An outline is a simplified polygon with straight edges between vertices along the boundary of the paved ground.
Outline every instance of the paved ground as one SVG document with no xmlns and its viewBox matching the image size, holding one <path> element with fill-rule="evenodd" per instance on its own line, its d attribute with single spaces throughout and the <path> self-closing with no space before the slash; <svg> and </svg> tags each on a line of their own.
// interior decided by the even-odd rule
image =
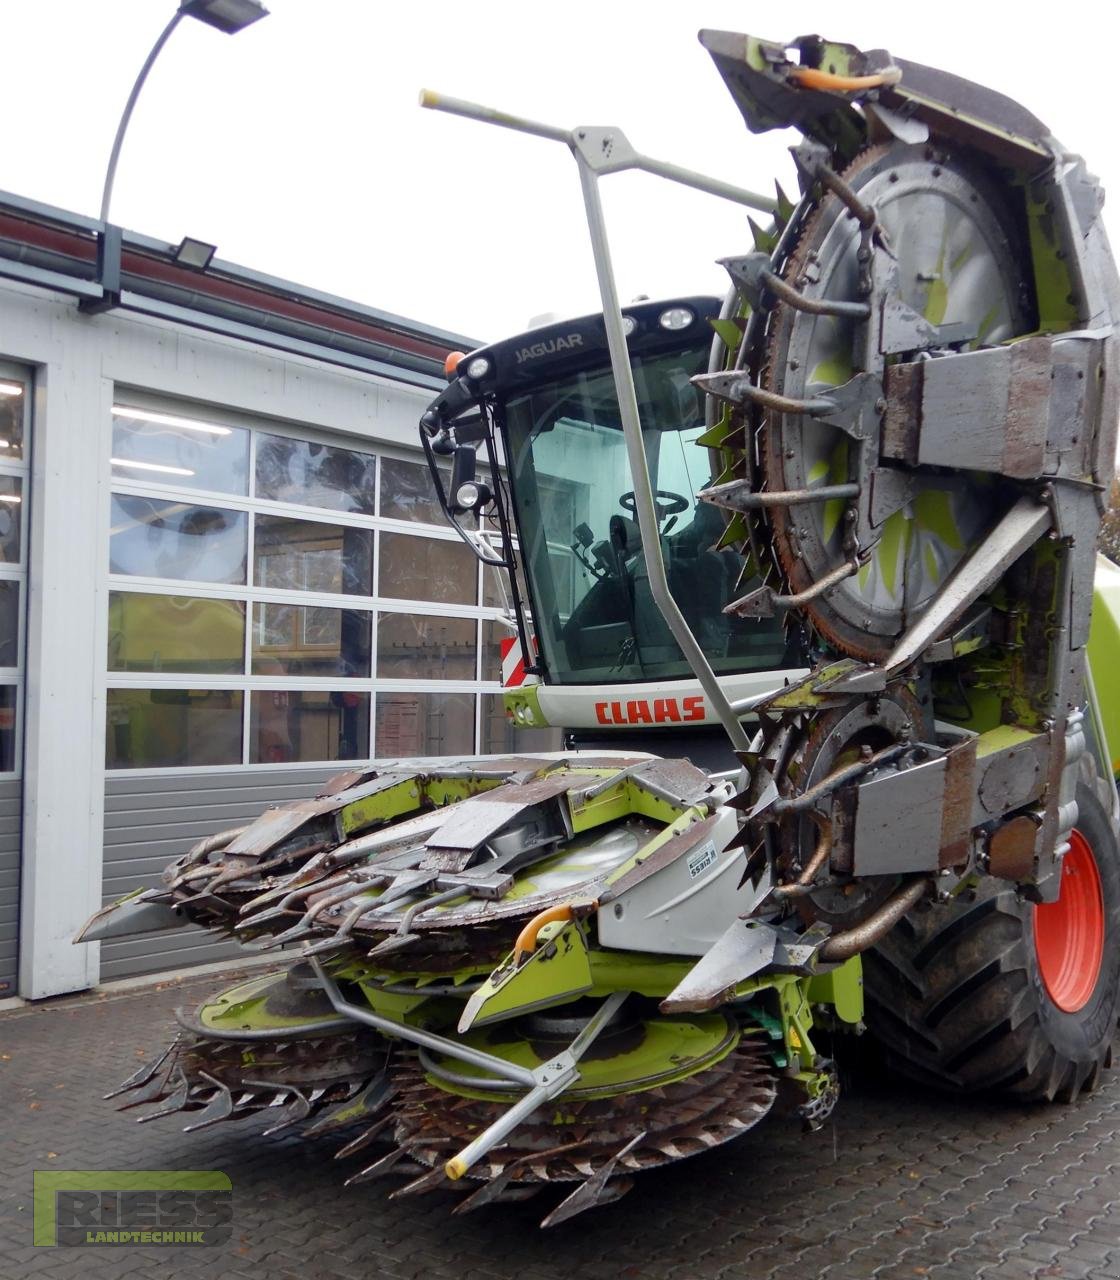
<svg viewBox="0 0 1120 1280">
<path fill-rule="evenodd" d="M 806 1138 L 794 1121 L 773 1118 L 720 1152 L 643 1176 L 626 1199 L 545 1233 L 537 1230 L 545 1199 L 451 1218 L 449 1193 L 389 1203 L 383 1183 L 343 1190 L 333 1143 L 262 1137 L 263 1121 L 248 1120 L 185 1136 L 171 1119 L 137 1126 L 99 1097 L 162 1044 L 172 1008 L 220 984 L 212 974 L 203 981 L 112 996 L 70 999 L 0 1015 L 0 1277 L 11 1280 L 42 1274 L 90 1279 L 183 1275 L 261 1280 L 454 1277 L 458 1280 L 614 1280 L 618 1277 L 835 1280 L 1089 1278 L 1120 1278 L 1120 1070 L 1107 1073 L 1102 1090 L 1071 1108 L 1011 1108 L 940 1100 L 885 1082 L 849 1086 L 829 1128 Z M 213 1168 L 228 1173 L 234 1188 L 235 1230 L 230 1245 L 211 1249 L 37 1248 L 30 1243 L 32 1170 L 50 1168 Z"/>
</svg>

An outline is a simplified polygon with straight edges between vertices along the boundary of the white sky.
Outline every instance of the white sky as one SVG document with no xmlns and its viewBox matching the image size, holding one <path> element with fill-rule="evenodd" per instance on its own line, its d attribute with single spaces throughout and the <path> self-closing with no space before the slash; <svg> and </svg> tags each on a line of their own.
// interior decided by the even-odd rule
<svg viewBox="0 0 1120 1280">
<path fill-rule="evenodd" d="M 1120 8 L 1079 0 L 1059 4 L 868 1 L 847 6 L 822 0 L 770 7 L 726 0 L 571 0 L 548 5 L 520 0 L 388 4 L 373 0 L 267 0 L 272 15 L 232 38 L 187 19 L 165 47 L 137 106 L 118 173 L 111 217 L 126 227 L 177 242 L 185 233 L 215 243 L 222 258 L 488 341 L 518 330 L 540 312 L 580 313 L 599 309 L 574 163 L 563 146 L 419 109 L 417 93 L 424 86 L 560 125 L 620 125 L 638 150 L 765 191 L 777 176 L 795 193 L 788 137 L 749 134 L 695 32 L 702 26 L 746 31 L 782 41 L 811 31 L 942 67 L 1010 94 L 1036 113 L 1116 194 L 1105 215 L 1120 242 L 1120 152 L 1115 125 Z M 0 83 L 0 118 L 5 122 L 0 189 L 96 216 L 108 150 L 130 83 L 177 0 L 0 0 L 6 51 Z M 604 189 L 621 296 L 724 291 L 725 277 L 713 260 L 751 247 L 743 210 L 643 175 L 606 178 Z"/>
</svg>

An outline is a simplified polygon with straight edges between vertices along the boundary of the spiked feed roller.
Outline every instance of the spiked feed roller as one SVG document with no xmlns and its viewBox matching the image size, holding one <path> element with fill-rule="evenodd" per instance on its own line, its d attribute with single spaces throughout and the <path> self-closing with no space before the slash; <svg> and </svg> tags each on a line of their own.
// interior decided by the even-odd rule
<svg viewBox="0 0 1120 1280">
<path fill-rule="evenodd" d="M 1071 1100 L 1107 1067 L 1120 990 L 1120 855 L 1112 764 L 1089 666 L 1096 535 L 1116 456 L 1119 289 L 1093 178 L 1026 109 L 982 87 L 922 66 L 808 36 L 786 46 L 709 30 L 700 35 L 751 131 L 796 126 L 799 201 L 757 195 L 637 153 L 617 128 L 560 129 L 428 93 L 423 104 L 567 144 L 578 164 L 604 311 L 544 328 L 466 355 L 421 420 L 421 437 L 444 514 L 503 584 L 517 676 L 505 697 L 514 724 L 565 727 L 572 748 L 562 754 L 375 761 L 338 776 L 320 794 L 203 841 L 169 867 L 161 884 L 102 909 L 81 932 L 81 942 L 191 923 L 231 935 L 283 966 L 180 1011 L 174 1043 L 117 1091 L 146 1120 L 177 1112 L 190 1130 L 250 1115 L 342 1139 L 351 1184 L 394 1177 L 397 1196 L 442 1188 L 462 1192 L 456 1212 L 562 1185 L 544 1226 L 620 1197 L 642 1171 L 734 1140 L 783 1100 L 813 1129 L 828 1119 L 840 1089 L 819 1034 L 869 1029 L 900 1071 L 942 1090 L 999 1090 L 1026 1100 Z M 598 189 L 601 176 L 635 167 L 766 212 L 751 252 L 727 259 L 728 297 L 618 306 Z M 1113 619 L 1114 599 L 1097 589 L 1099 617 Z"/>
</svg>

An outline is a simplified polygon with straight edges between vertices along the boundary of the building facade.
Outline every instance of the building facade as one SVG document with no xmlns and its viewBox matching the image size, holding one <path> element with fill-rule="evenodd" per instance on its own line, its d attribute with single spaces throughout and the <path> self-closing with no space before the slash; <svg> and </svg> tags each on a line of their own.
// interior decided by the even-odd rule
<svg viewBox="0 0 1120 1280">
<path fill-rule="evenodd" d="M 445 352 L 472 341 L 215 261 L 202 273 L 176 263 L 174 246 L 125 234 L 118 290 L 106 298 L 97 260 L 97 223 L 11 197 L 0 197 L 0 995 L 47 996 L 115 978 L 224 958 L 237 949 L 195 929 L 80 947 L 70 941 L 98 905 L 155 880 L 166 864 L 201 836 L 245 823 L 269 805 L 307 795 L 336 770 L 373 757 L 503 751 L 512 744 L 500 697 L 498 597 L 468 549 L 443 522 L 415 441 L 418 415 L 441 384 Z"/>
</svg>

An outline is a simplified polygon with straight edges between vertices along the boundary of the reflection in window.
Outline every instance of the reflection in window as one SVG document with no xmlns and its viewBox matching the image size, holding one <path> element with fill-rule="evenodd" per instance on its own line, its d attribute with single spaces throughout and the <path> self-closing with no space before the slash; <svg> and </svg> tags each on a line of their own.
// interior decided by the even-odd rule
<svg viewBox="0 0 1120 1280">
<path fill-rule="evenodd" d="M 256 675 L 294 674 L 355 677 L 368 677 L 370 673 L 370 649 L 371 615 L 364 611 L 268 603 L 255 605 L 252 647 L 252 673 Z"/>
<path fill-rule="evenodd" d="M 514 725 L 511 718 L 506 715 L 502 695 L 498 694 L 482 694 L 480 754 L 514 754 L 548 752 L 558 752 L 563 750 L 563 731 L 559 728 L 519 728 Z"/>
<path fill-rule="evenodd" d="M 247 494 L 249 443 L 250 433 L 246 430 L 173 414 L 151 411 L 127 405 L 113 405 L 112 467 L 114 478 L 123 483 L 166 485 L 234 494 Z"/>
<path fill-rule="evenodd" d="M 14 460 L 21 459 L 23 455 L 24 422 L 27 410 L 27 388 L 24 383 L 3 378 L 0 382 L 0 460 Z"/>
<path fill-rule="evenodd" d="M 4 580 L 0 582 L 0 668 L 16 668 L 19 664 L 19 632 L 21 615 L 20 606 L 21 587 L 18 581 Z"/>
<path fill-rule="evenodd" d="M 268 515 L 256 515 L 254 557 L 254 580 L 256 585 L 270 588 L 337 594 L 369 595 L 372 589 L 372 530 Z"/>
<path fill-rule="evenodd" d="M 381 613 L 378 623 L 378 677 L 397 678 L 475 680 L 476 624 L 473 619 L 437 617 L 419 614 Z"/>
<path fill-rule="evenodd" d="M 11 772 L 15 770 L 16 752 L 16 730 L 18 695 L 17 687 L 13 685 L 0 686 L 0 772 Z"/>
<path fill-rule="evenodd" d="M 445 518 L 439 504 L 429 470 L 426 465 L 382 457 L 381 470 L 381 515 L 385 517 L 443 525 Z M 448 472 L 444 476 L 445 489 L 449 483 L 450 476 Z"/>
<path fill-rule="evenodd" d="M 250 698 L 250 762 L 271 763 L 369 758 L 369 693 L 353 691 L 264 691 L 252 691 Z"/>
<path fill-rule="evenodd" d="M 110 671 L 150 671 L 240 674 L 244 669 L 244 632 L 245 604 L 237 601 L 112 591 L 109 598 L 108 667 Z"/>
<path fill-rule="evenodd" d="M 19 564 L 21 557 L 22 498 L 23 490 L 22 478 L 9 476 L 0 476 L 0 562 L 7 564 Z"/>
<path fill-rule="evenodd" d="M 206 582 L 241 583 L 245 582 L 247 521 L 245 513 L 177 501 L 116 494 L 112 495 L 110 525 L 110 573 Z"/>
<path fill-rule="evenodd" d="M 395 692 L 377 693 L 375 746 L 378 758 L 389 759 L 419 755 L 473 754 L 475 703 L 475 694 Z"/>
<path fill-rule="evenodd" d="M 301 440 L 261 434 L 258 438 L 256 457 L 256 496 L 263 498 L 340 511 L 374 515 L 376 471 L 376 458 L 372 455 Z"/>
<path fill-rule="evenodd" d="M 459 541 L 452 542 L 383 531 L 380 536 L 379 593 L 382 597 L 396 599 L 414 599 L 443 603 L 475 605 L 477 594 L 477 561 L 471 550 Z"/>
<path fill-rule="evenodd" d="M 242 752 L 242 692 L 236 690 L 144 689 L 108 689 L 107 694 L 106 744 L 106 768 L 201 766 L 240 763 Z"/>
</svg>

